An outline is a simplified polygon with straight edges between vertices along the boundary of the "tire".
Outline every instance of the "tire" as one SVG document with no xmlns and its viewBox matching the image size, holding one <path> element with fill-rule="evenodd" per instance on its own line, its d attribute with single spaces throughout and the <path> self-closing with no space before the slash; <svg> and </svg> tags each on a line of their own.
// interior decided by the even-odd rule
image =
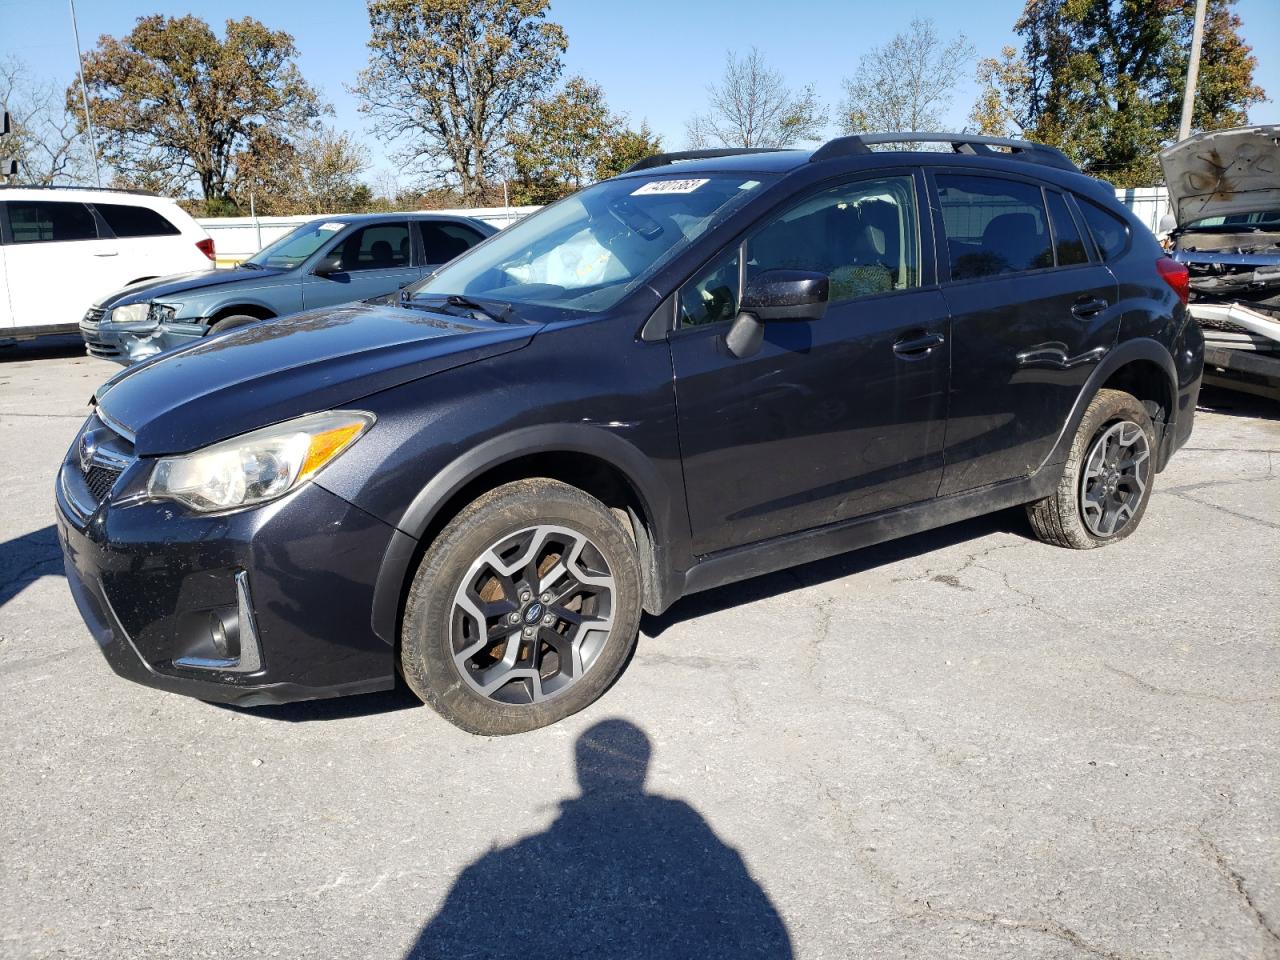
<svg viewBox="0 0 1280 960">
<path fill-rule="evenodd" d="M 220 333 L 255 323 L 259 322 L 262 318 L 247 315 L 232 315 L 221 319 L 210 326 L 209 331 L 209 335 Z"/>
<path fill-rule="evenodd" d="M 601 501 L 560 481 L 539 478 L 510 482 L 479 497 L 450 522 L 426 550 L 409 591 L 400 636 L 401 674 L 415 694 L 449 721 L 472 733 L 492 736 L 526 732 L 555 722 L 590 705 L 610 687 L 627 663 L 638 634 L 642 595 L 639 559 L 631 532 Z"/>
<path fill-rule="evenodd" d="M 1055 493 L 1026 506 L 1029 519 L 1036 536 L 1046 543 L 1077 549 L 1091 549 L 1121 540 L 1137 529 L 1149 502 L 1155 474 L 1156 434 L 1149 415 L 1142 403 L 1130 394 L 1115 390 L 1101 389 L 1084 413 Z"/>
</svg>

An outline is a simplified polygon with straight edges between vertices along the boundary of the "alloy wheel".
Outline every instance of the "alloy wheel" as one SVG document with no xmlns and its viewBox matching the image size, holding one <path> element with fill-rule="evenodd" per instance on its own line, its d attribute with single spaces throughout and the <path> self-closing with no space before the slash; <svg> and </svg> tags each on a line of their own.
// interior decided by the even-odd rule
<svg viewBox="0 0 1280 960">
<path fill-rule="evenodd" d="M 605 646 L 613 621 L 615 580 L 602 553 L 585 535 L 561 525 L 538 525 L 518 531 L 491 545 L 472 563 L 455 594 L 451 615 L 451 637 L 454 662 L 463 680 L 476 692 L 499 703 L 535 704 L 563 694 L 589 670 Z"/>
<path fill-rule="evenodd" d="M 1080 482 L 1080 504 L 1083 521 L 1090 533 L 1099 538 L 1112 538 L 1132 520 L 1142 503 L 1150 475 L 1150 449 L 1146 432 L 1138 425 L 1126 419 L 1110 425 L 1096 437 L 1085 459 Z"/>
</svg>

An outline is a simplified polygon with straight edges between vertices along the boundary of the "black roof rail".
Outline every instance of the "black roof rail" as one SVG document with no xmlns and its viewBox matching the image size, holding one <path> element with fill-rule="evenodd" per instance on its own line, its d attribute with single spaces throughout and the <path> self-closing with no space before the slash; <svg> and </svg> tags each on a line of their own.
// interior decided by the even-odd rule
<svg viewBox="0 0 1280 960">
<path fill-rule="evenodd" d="M 692 150 L 654 154 L 644 158 L 625 169 L 622 174 L 663 166 L 682 161 L 775 152 L 786 149 L 781 147 L 772 148 L 725 148 Z"/>
<path fill-rule="evenodd" d="M 1023 160 L 1074 172 L 1080 172 L 1078 167 L 1061 151 L 1053 147 L 1022 140 L 955 133 L 935 132 L 894 132 L 890 133 L 860 134 L 832 139 L 811 155 L 810 162 L 818 162 L 838 157 L 869 154 L 873 145 L 900 143 L 949 143 L 956 154 Z M 1002 147 L 1006 150 L 994 150 L 993 147 Z"/>
<path fill-rule="evenodd" d="M 138 189 L 75 185 L 21 184 L 0 184 L 0 190 L 10 189 L 19 190 L 72 190 L 139 195 L 139 196 L 162 197 L 158 192 Z"/>
</svg>

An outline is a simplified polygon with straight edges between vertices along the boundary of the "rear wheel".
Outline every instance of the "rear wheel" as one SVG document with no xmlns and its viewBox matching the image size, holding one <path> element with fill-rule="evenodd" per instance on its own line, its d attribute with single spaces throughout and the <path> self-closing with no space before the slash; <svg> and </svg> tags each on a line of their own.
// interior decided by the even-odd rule
<svg viewBox="0 0 1280 960">
<path fill-rule="evenodd" d="M 637 638 L 641 601 L 639 563 L 633 539 L 617 516 L 598 500 L 575 488 L 549 479 L 529 479 L 501 486 L 471 503 L 439 535 L 426 552 L 410 590 L 401 633 L 401 670 L 411 690 L 448 720 L 473 733 L 495 735 L 523 732 L 560 720 L 595 701 L 619 675 Z"/>
<path fill-rule="evenodd" d="M 1052 495 L 1027 506 L 1028 516 L 1038 538 L 1051 544 L 1087 550 L 1125 538 L 1138 527 L 1149 501 L 1154 475 L 1155 431 L 1146 409 L 1135 397 L 1120 391 L 1104 389 L 1092 400 L 1083 417 L 1057 489 Z"/>
</svg>

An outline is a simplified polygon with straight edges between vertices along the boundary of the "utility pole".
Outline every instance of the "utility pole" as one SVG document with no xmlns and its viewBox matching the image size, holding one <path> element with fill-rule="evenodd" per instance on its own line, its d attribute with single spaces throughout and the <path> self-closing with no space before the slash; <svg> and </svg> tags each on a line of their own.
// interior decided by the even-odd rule
<svg viewBox="0 0 1280 960">
<path fill-rule="evenodd" d="M 95 135 L 90 113 L 86 84 L 84 79 L 82 59 L 74 0 L 69 0 L 70 12 L 77 55 L 78 73 L 81 86 L 83 107 L 88 135 L 90 142 L 97 186 L 101 189 L 102 183 Z"/>
<path fill-rule="evenodd" d="M 1207 0 L 1197 0 L 1195 12 L 1192 41 L 1178 139 L 1183 140 L 1190 136 L 1202 43 Z"/>
</svg>

